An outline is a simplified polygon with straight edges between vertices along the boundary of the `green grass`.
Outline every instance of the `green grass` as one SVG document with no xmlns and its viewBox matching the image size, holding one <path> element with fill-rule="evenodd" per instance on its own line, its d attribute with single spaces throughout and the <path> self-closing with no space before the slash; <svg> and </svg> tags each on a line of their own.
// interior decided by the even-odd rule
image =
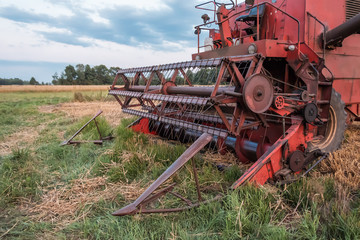
<svg viewBox="0 0 360 240">
<path fill-rule="evenodd" d="M 14 150 L 12 154 L 4 159 L 1 164 L 0 173 L 0 208 L 9 204 L 16 202 L 20 198 L 32 198 L 38 195 L 39 191 L 39 185 L 41 185 L 42 174 L 38 167 L 39 162 L 31 156 L 28 148 L 23 150 Z"/>
<path fill-rule="evenodd" d="M 18 127 L 36 127 L 39 123 L 44 125 L 39 136 L 33 144 L 23 149 L 15 149 L 8 156 L 0 157 L 0 235 L 7 239 L 193 239 L 360 239 L 360 192 L 351 192 L 343 188 L 330 176 L 324 176 L 314 179 L 310 177 L 286 186 L 268 186 L 257 188 L 248 185 L 231 192 L 228 188 L 243 172 L 237 165 L 220 171 L 211 163 L 204 161 L 201 155 L 196 155 L 195 160 L 204 199 L 213 198 L 220 191 L 224 197 L 219 201 L 210 203 L 188 211 L 177 213 L 120 217 L 112 217 L 112 212 L 130 203 L 123 192 L 115 192 L 112 199 L 101 198 L 76 210 L 75 217 L 66 218 L 70 222 L 62 221 L 60 215 L 55 221 L 34 219 L 24 203 L 36 204 L 41 202 L 46 190 L 71 186 L 76 179 L 103 177 L 110 186 L 134 185 L 144 187 L 157 178 L 187 147 L 183 145 L 169 144 L 142 134 L 135 133 L 125 127 L 134 119 L 125 119 L 117 128 L 112 128 L 104 118 L 99 118 L 99 126 L 103 136 L 112 134 L 117 138 L 100 146 L 87 144 L 60 147 L 59 143 L 68 137 L 89 119 L 85 118 L 75 122 L 59 113 L 41 113 L 37 110 L 39 106 L 70 101 L 74 99 L 73 93 L 26 93 L 22 94 L 6 94 L 0 105 L 0 109 L 6 115 L 0 136 L 4 139 Z M 193 200 L 197 197 L 191 165 L 188 163 L 181 171 L 174 175 L 173 181 L 177 182 L 177 191 Z M 91 123 L 78 138 L 85 140 L 97 138 L 97 130 Z M 166 196 L 156 206 L 167 207 L 178 206 L 180 201 L 170 196 Z M 101 196 L 102 188 L 97 190 Z"/>
<path fill-rule="evenodd" d="M 87 93 L 57 92 L 47 93 L 1 93 L 0 106 L 0 125 L 2 126 L 0 129 L 0 140 L 3 140 L 5 136 L 21 130 L 23 127 L 34 127 L 38 126 L 44 122 L 55 119 L 60 116 L 54 114 L 42 113 L 38 111 L 38 106 L 49 105 L 55 105 L 64 102 L 68 102 L 77 99 L 76 94 L 81 95 L 86 100 L 104 100 L 106 97 L 106 93 L 99 91 L 101 92 Z"/>
</svg>

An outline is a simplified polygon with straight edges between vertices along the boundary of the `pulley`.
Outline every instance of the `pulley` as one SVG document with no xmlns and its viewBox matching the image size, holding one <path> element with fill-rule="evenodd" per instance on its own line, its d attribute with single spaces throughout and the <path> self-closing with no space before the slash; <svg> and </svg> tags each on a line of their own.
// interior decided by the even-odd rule
<svg viewBox="0 0 360 240">
<path fill-rule="evenodd" d="M 257 113 L 262 113 L 268 110 L 273 101 L 273 97 L 274 95 L 272 82 L 264 75 L 260 74 L 255 74 L 246 80 L 243 89 L 243 95 L 244 101 L 247 106 L 252 112 Z"/>
<path fill-rule="evenodd" d="M 305 158 L 303 152 L 299 151 L 301 150 L 297 150 L 293 152 L 289 158 L 288 162 L 289 164 L 290 169 L 295 172 L 301 171 L 304 166 L 305 162 Z"/>
<path fill-rule="evenodd" d="M 304 117 L 307 123 L 311 123 L 314 122 L 318 115 L 318 109 L 316 104 L 314 103 L 307 103 L 303 111 Z"/>
</svg>

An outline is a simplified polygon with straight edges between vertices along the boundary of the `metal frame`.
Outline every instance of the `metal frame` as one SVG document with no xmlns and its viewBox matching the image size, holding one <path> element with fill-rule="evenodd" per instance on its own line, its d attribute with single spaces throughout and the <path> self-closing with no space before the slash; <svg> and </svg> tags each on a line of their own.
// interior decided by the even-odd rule
<svg viewBox="0 0 360 240">
<path fill-rule="evenodd" d="M 73 135 L 67 140 L 66 140 L 59 145 L 63 146 L 66 145 L 70 145 L 84 143 L 93 143 L 98 145 L 102 145 L 104 141 L 113 139 L 113 137 L 112 136 L 102 137 L 100 130 L 97 123 L 96 118 L 104 111 L 100 110 L 97 113 Z M 98 132 L 99 134 L 99 140 L 85 141 L 73 141 L 73 140 L 77 135 L 81 133 L 82 130 L 92 122 L 93 120 L 95 124 Z"/>
</svg>

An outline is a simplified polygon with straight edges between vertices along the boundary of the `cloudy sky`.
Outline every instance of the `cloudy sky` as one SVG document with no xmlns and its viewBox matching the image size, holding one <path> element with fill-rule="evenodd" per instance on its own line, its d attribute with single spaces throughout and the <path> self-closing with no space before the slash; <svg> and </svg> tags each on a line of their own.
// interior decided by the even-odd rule
<svg viewBox="0 0 360 240">
<path fill-rule="evenodd" d="M 195 9 L 194 5 L 205 1 L 197 0 L 190 1 L 174 0 L 24 0 L 0 0 L 0 78 L 20 78 L 27 81 L 33 76 L 40 82 L 51 82 L 53 73 L 62 72 L 67 64 L 75 65 L 79 63 L 94 65 L 104 64 L 109 67 L 128 67 L 157 64 L 188 60 L 196 50 L 197 38 L 194 34 L 194 26 L 201 23 L 201 16 L 204 12 Z"/>
</svg>

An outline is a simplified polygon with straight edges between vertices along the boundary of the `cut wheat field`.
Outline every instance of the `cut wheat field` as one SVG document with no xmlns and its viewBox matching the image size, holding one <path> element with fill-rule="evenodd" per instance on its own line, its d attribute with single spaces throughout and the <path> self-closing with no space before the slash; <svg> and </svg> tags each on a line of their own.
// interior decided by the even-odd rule
<svg viewBox="0 0 360 240">
<path fill-rule="evenodd" d="M 119 104 L 106 94 L 108 86 L 87 86 L 77 89 L 72 86 L 34 86 L 34 88 L 16 88 L 1 92 L 0 107 L 0 202 L 0 239 L 360 239 L 360 124 L 355 124 L 347 128 L 342 148 L 332 154 L 305 178 L 291 184 L 276 186 L 268 184 L 262 187 L 246 186 L 232 192 L 227 188 L 244 172 L 245 166 L 239 165 L 232 154 L 223 155 L 207 153 L 195 155 L 195 162 L 204 199 L 208 199 L 219 193 L 223 195 L 222 200 L 180 213 L 113 217 L 111 213 L 136 199 L 188 146 L 182 144 L 170 143 L 158 138 L 132 132 L 127 127 L 134 119 L 122 114 Z M 112 135 L 115 139 L 100 146 L 86 144 L 75 146 L 59 146 L 61 142 L 69 137 L 101 108 L 104 112 L 98 119 L 100 130 L 103 136 Z M 186 166 L 171 179 L 177 183 L 177 191 L 195 200 L 197 195 L 190 166 Z M 78 138 L 83 140 L 98 139 L 95 125 L 89 125 Z M 170 207 L 180 203 L 170 197 L 165 197 L 158 203 L 158 207 Z M 229 166 L 220 172 L 215 165 L 220 162 Z"/>
<path fill-rule="evenodd" d="M 109 85 L 0 85 L 0 93 L 11 92 L 72 92 L 91 91 L 105 91 L 109 89 Z"/>
</svg>

